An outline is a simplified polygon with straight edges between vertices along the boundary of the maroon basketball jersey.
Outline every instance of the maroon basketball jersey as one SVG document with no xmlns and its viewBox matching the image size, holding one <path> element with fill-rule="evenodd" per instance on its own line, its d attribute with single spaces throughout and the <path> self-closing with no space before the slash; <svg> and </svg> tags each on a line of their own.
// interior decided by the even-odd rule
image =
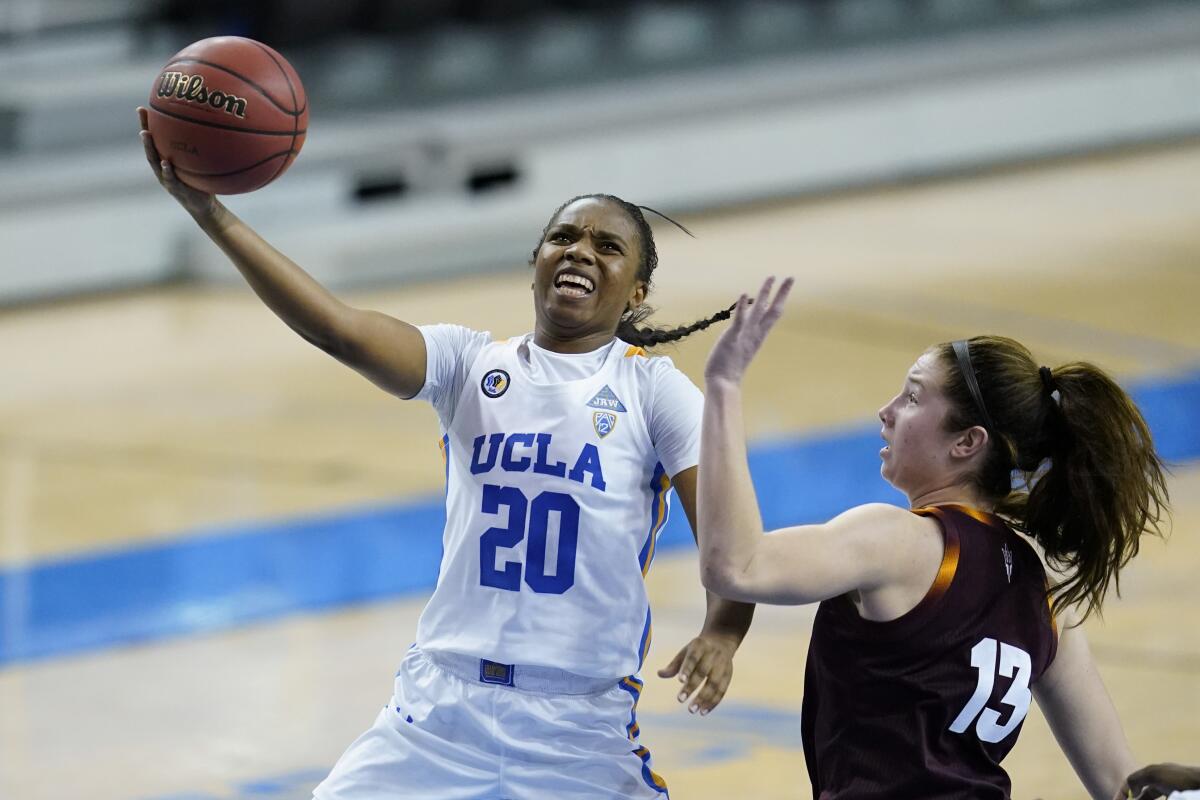
<svg viewBox="0 0 1200 800">
<path fill-rule="evenodd" d="M 936 506 L 913 512 L 940 521 L 946 545 L 941 567 L 932 587 L 915 608 L 894 621 L 876 622 L 863 619 L 847 595 L 821 602 L 816 616 L 807 662 L 802 717 L 804 750 L 815 796 L 819 800 L 883 798 L 1009 798 L 1011 781 L 999 764 L 1014 744 L 1031 701 L 1031 688 L 1054 658 L 1058 638 L 1047 602 L 1045 571 L 1033 547 L 996 517 L 964 506 Z"/>
</svg>

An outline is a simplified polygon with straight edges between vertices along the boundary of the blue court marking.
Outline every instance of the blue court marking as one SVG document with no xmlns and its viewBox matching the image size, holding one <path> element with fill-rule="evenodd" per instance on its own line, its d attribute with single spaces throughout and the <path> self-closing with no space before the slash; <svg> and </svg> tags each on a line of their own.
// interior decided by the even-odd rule
<svg viewBox="0 0 1200 800">
<path fill-rule="evenodd" d="M 419 500 L 298 519 L 197 531 L 166 543 L 41 562 L 0 570 L 0 666 L 94 649 L 220 629 L 295 613 L 309 612 L 429 590 L 435 582 L 442 553 L 443 498 L 440 494 Z M 764 443 L 751 448 L 749 459 L 767 527 L 825 520 L 852 506 L 871 500 L 903 504 L 905 499 L 878 476 L 880 442 L 877 424 Z M 1176 464 L 1200 459 L 1200 371 L 1196 372 L 1136 387 L 1132 393 L 1150 423 L 1163 458 Z M 657 548 L 695 546 L 683 513 L 675 513 L 664 528 Z"/>
<path fill-rule="evenodd" d="M 319 517 L 234 527 L 191 535 L 169 543 L 38 563 L 29 568 L 0 570 L 0 664 L 179 634 L 215 630 L 280 615 L 378 599 L 429 588 L 436 577 L 441 556 L 442 502 L 440 498 L 415 503 L 357 510 Z"/>
</svg>

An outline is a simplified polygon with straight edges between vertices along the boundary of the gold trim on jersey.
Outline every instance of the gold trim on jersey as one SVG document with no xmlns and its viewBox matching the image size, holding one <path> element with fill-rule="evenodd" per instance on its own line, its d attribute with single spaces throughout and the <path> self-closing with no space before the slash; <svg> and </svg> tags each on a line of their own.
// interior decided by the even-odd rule
<svg viewBox="0 0 1200 800">
<path fill-rule="evenodd" d="M 931 586 L 922 602 L 939 598 L 945 594 L 953 580 L 957 570 L 960 552 L 960 544 L 956 536 L 951 536 L 949 530 L 943 525 L 944 552 L 938 572 Z M 993 525 L 993 521 L 982 512 L 967 506 L 953 504 L 953 508 L 984 524 Z M 939 506 L 928 506 L 911 510 L 911 512 L 920 516 L 941 518 L 943 513 Z"/>
</svg>

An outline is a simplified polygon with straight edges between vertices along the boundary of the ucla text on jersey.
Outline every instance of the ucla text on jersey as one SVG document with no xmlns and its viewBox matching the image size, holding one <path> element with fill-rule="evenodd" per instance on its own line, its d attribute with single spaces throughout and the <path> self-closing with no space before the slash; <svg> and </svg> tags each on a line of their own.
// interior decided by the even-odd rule
<svg viewBox="0 0 1200 800">
<path fill-rule="evenodd" d="M 568 472 L 566 462 L 554 459 L 549 453 L 554 438 L 552 433 L 493 433 L 487 436 L 481 435 L 474 439 L 470 470 L 473 475 L 489 473 L 499 464 L 500 469 L 507 472 L 524 472 L 530 470 L 539 474 L 562 478 L 581 483 L 588 481 L 593 488 L 604 491 L 606 487 L 598 449 L 592 443 L 584 443 Z M 529 453 L 536 445 L 536 455 Z"/>
</svg>

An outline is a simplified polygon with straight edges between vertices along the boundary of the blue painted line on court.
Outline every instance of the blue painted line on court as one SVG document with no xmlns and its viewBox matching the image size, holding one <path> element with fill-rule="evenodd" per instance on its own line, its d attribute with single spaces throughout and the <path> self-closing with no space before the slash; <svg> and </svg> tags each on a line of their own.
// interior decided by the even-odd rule
<svg viewBox="0 0 1200 800">
<path fill-rule="evenodd" d="M 440 495 L 415 501 L 270 523 L 227 527 L 178 537 L 167 543 L 43 562 L 0 571 L 0 666 L 82 651 L 215 630 L 296 613 L 309 612 L 430 590 L 436 578 L 442 552 L 443 500 Z M 878 424 L 760 444 L 750 450 L 750 463 L 767 527 L 825 520 L 853 505 L 875 501 L 903 504 L 904 498 L 878 476 Z M 1161 455 L 1169 462 L 1183 463 L 1200 459 L 1200 372 L 1136 387 L 1132 393 L 1151 424 Z M 683 514 L 675 512 L 661 534 L 658 550 L 691 545 L 692 537 Z"/>
<path fill-rule="evenodd" d="M 372 600 L 427 588 L 438 572 L 444 514 L 439 501 L 429 501 L 357 510 L 334 515 L 223 529 L 157 545 L 40 563 L 26 569 L 9 569 L 0 574 L 0 605 L 21 604 L 25 613 L 17 615 L 0 608 L 0 664 L 104 646 L 149 640 L 166 635 L 214 630 L 288 613 Z"/>
</svg>

